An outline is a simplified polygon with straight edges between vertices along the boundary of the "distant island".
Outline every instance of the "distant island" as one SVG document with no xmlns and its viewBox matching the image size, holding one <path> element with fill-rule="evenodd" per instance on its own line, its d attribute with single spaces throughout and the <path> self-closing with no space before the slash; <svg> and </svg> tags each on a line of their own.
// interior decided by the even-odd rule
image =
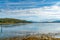
<svg viewBox="0 0 60 40">
<path fill-rule="evenodd" d="M 11 24 L 22 23 L 60 23 L 60 20 L 56 20 L 51 22 L 48 21 L 44 22 L 36 22 L 24 20 L 12 18 L 0 18 L 0 24 Z"/>
<path fill-rule="evenodd" d="M 42 22 L 38 22 L 41 23 L 60 23 L 60 20 L 56 20 L 49 22 L 50 21 Z"/>
<path fill-rule="evenodd" d="M 22 20 L 18 19 L 10 18 L 0 18 L 0 24 L 11 24 L 22 23 L 33 23 L 30 21 Z"/>
</svg>

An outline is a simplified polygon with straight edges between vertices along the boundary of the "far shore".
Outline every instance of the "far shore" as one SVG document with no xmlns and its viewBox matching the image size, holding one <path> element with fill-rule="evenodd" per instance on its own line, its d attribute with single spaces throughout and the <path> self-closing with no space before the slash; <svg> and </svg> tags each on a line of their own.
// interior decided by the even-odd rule
<svg viewBox="0 0 60 40">
<path fill-rule="evenodd" d="M 32 23 L 32 21 L 23 20 L 11 18 L 0 18 L 0 24 L 12 24 L 23 23 Z"/>
</svg>

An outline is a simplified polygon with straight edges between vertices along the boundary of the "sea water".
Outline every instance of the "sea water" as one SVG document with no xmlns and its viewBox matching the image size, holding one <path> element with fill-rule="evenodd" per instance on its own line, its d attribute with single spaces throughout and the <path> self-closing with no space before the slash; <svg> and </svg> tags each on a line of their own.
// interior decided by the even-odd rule
<svg viewBox="0 0 60 40">
<path fill-rule="evenodd" d="M 39 33 L 37 32 L 42 33 L 56 33 L 60 32 L 60 23 L 22 23 L 18 24 L 11 24 L 3 25 L 5 24 L 0 25 L 0 37 L 9 37 L 16 36 L 20 35 L 20 36 L 25 34 L 34 32 Z M 2 33 L 1 34 L 1 29 L 2 29 Z M 60 37 L 60 36 L 56 36 L 59 37 Z M 1 28 L 1 27 L 2 27 L 2 28 Z"/>
</svg>

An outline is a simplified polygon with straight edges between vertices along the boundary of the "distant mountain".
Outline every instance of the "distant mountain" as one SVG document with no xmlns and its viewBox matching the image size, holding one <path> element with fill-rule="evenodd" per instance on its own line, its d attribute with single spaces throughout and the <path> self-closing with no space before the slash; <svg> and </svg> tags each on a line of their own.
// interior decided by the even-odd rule
<svg viewBox="0 0 60 40">
<path fill-rule="evenodd" d="M 53 21 L 49 22 L 51 21 L 40 22 L 43 23 L 60 23 L 60 20 L 55 20 Z"/>
<path fill-rule="evenodd" d="M 52 21 L 55 23 L 60 23 L 60 20 L 54 20 L 56 21 Z"/>
<path fill-rule="evenodd" d="M 18 19 L 10 18 L 0 18 L 0 24 L 10 24 L 21 23 L 33 23 L 30 21 L 22 20 Z"/>
</svg>

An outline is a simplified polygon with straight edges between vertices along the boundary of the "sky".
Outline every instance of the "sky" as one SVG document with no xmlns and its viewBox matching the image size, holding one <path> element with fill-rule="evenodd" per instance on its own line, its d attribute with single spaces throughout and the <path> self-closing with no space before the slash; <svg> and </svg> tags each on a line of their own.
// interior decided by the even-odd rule
<svg viewBox="0 0 60 40">
<path fill-rule="evenodd" d="M 45 22 L 46 21 L 51 22 L 55 20 L 60 20 L 60 0 L 0 0 L 0 18 L 14 18 L 26 20 L 31 21 L 41 22 Z"/>
</svg>

